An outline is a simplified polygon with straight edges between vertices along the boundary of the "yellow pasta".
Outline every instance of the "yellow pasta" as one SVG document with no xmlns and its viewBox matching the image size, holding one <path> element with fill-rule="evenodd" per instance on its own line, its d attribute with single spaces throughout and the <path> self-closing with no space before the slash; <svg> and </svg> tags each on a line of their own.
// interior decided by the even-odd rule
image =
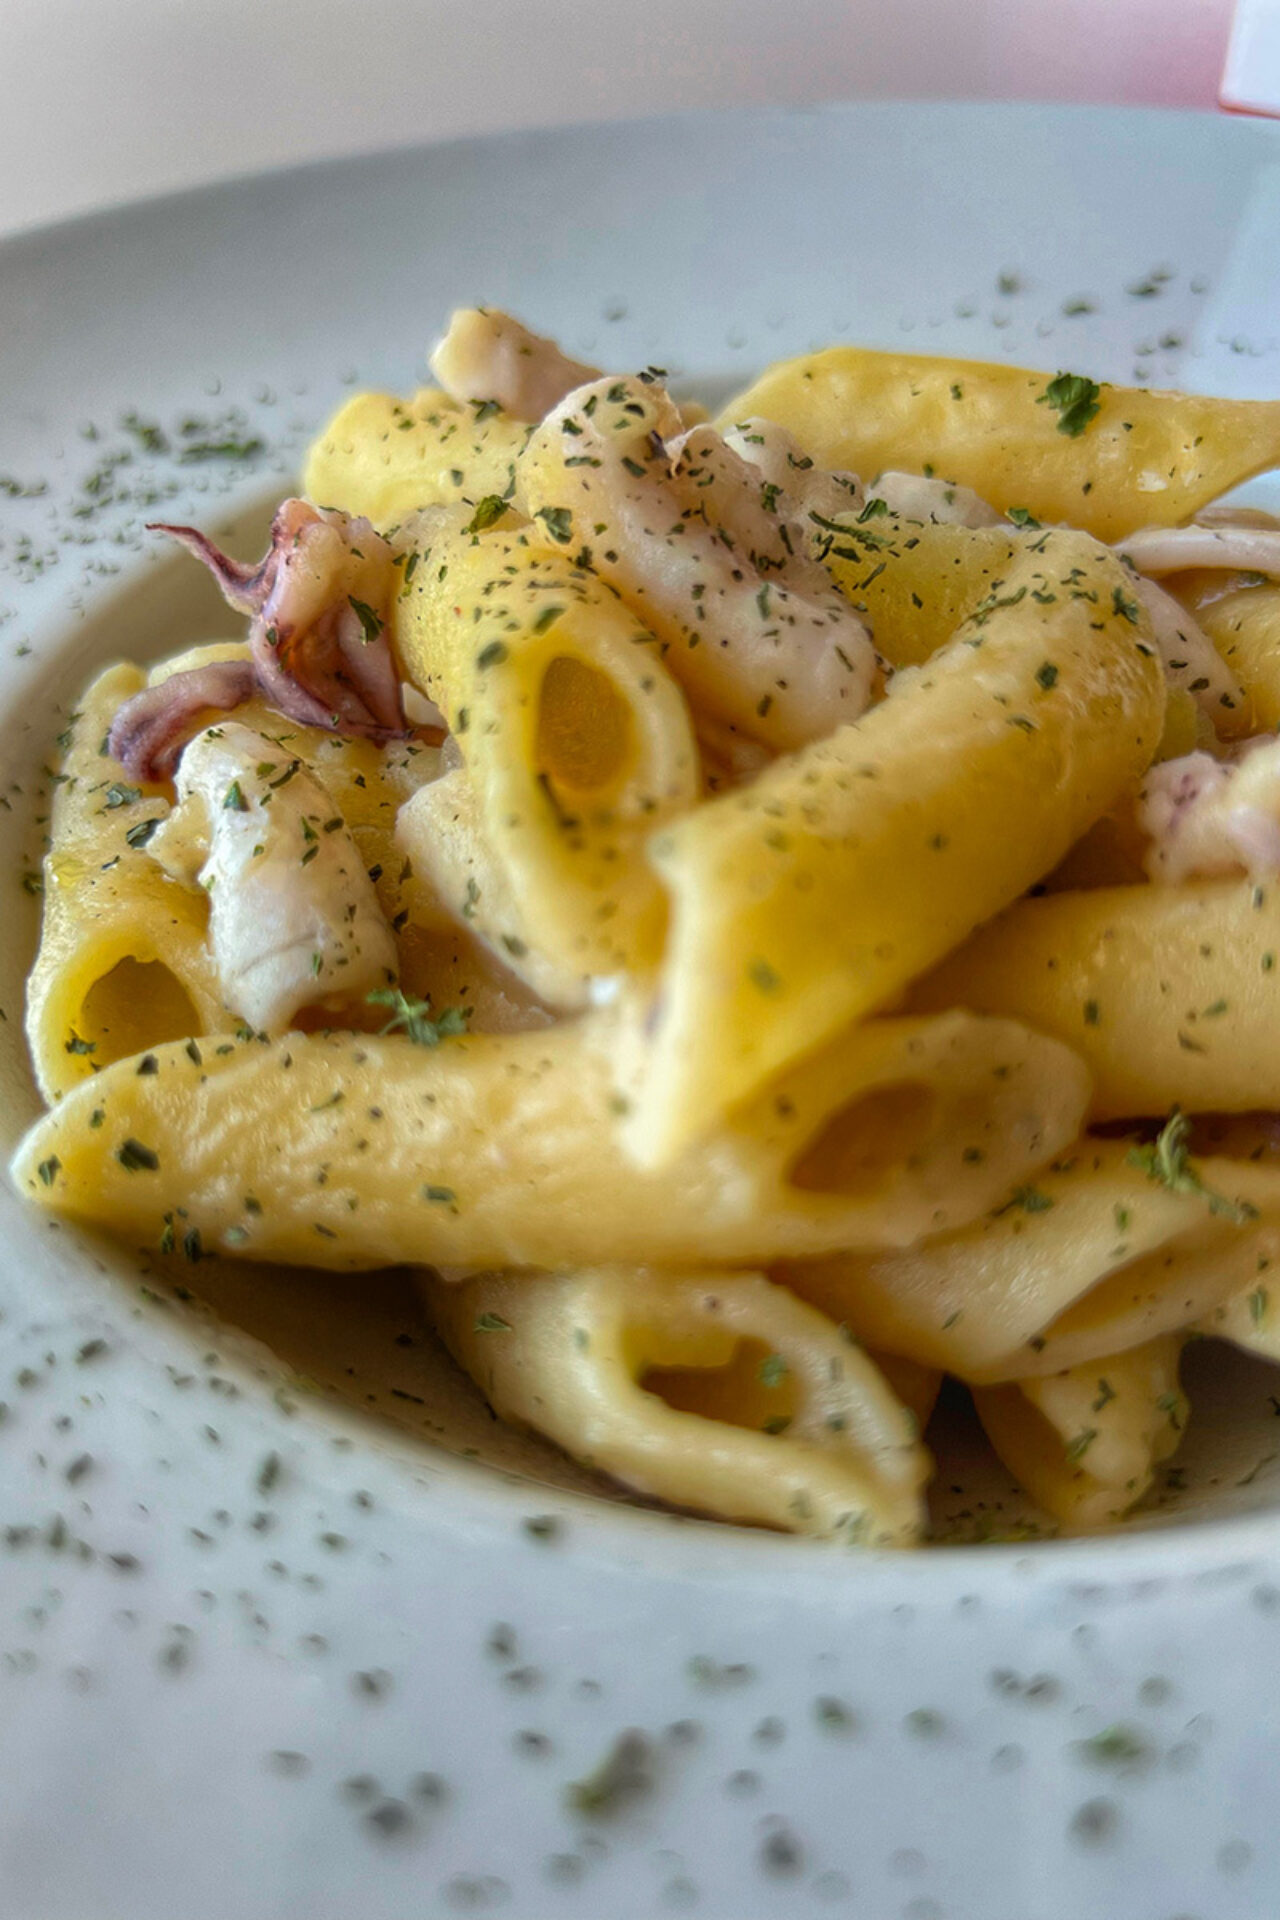
<svg viewBox="0 0 1280 1920">
<path fill-rule="evenodd" d="M 894 668 L 920 665 L 950 640 L 966 618 L 985 601 L 1000 598 L 1011 568 L 1031 543 L 1010 528 L 979 528 L 917 522 L 891 514 L 866 518 L 849 514 L 825 521 L 811 534 L 812 547 L 846 597 L 867 617 L 879 654 Z"/>
<path fill-rule="evenodd" d="M 1177 525 L 1229 488 L 1280 461 L 1280 402 L 1233 401 L 1110 386 L 1052 384 L 1049 374 L 998 364 L 837 347 L 775 365 L 723 411 L 721 425 L 759 415 L 788 429 L 821 466 L 852 469 L 869 481 L 886 468 L 933 472 L 972 488 L 1001 512 L 1022 507 L 1043 522 L 1064 521 L 1111 542 L 1145 525 Z"/>
<path fill-rule="evenodd" d="M 383 532 L 400 526 L 421 508 L 467 502 L 474 505 L 491 496 L 510 498 L 514 483 L 515 463 L 528 438 L 529 427 L 488 404 L 457 403 L 436 389 L 424 389 L 408 401 L 378 392 L 357 394 L 340 409 L 307 455 L 303 488 L 312 501 L 366 517 Z"/>
<path fill-rule="evenodd" d="M 685 1508 L 848 1543 L 878 1546 L 910 1546 L 923 1528 L 922 1490 L 930 1468 L 914 1421 L 868 1356 L 842 1339 L 832 1322 L 756 1273 L 607 1268 L 533 1276 L 494 1276 L 429 1286 L 431 1309 L 446 1342 L 501 1416 L 537 1429 L 582 1461 L 652 1496 Z"/>
<path fill-rule="evenodd" d="M 1219 594 L 1195 611 L 1199 622 L 1250 696 L 1254 726 L 1258 731 L 1280 729 L 1280 586 L 1270 583 L 1238 586 Z"/>
<path fill-rule="evenodd" d="M 652 842 L 651 857 L 669 892 L 672 918 L 655 1007 L 656 1028 L 631 1138 L 635 1152 L 657 1165 L 796 1057 L 820 1045 L 844 1024 L 887 1004 L 918 974 L 1055 864 L 1082 832 L 1136 782 L 1160 738 L 1164 687 L 1117 563 L 1085 537 L 1055 533 L 1022 552 L 999 593 L 924 668 L 897 676 L 890 696 L 862 720 L 777 763 L 747 787 L 702 805 Z M 1036 590 L 1057 595 L 1048 605 L 1033 600 Z"/>
<path fill-rule="evenodd" d="M 902 1245 L 980 1212 L 1074 1136 L 1087 1098 L 1087 1080 L 1066 1050 L 1015 1027 L 952 1014 L 935 1021 L 869 1023 L 788 1077 L 730 1127 L 700 1142 L 663 1174 L 636 1169 L 619 1151 L 614 1069 L 621 1023 L 605 1014 L 539 1032 L 461 1036 L 431 1049 L 403 1038 L 334 1034 L 156 1048 L 151 1072 L 125 1060 L 65 1100 L 29 1134 L 14 1165 L 17 1181 L 34 1199 L 155 1245 L 178 1212 L 207 1244 L 290 1262 L 356 1269 L 409 1260 L 454 1266 L 547 1266 L 559 1261 L 751 1262 L 854 1245 Z"/>
<path fill-rule="evenodd" d="M 427 789 L 400 829 L 445 894 L 462 879 L 458 843 L 479 836 L 505 874 L 505 900 L 486 899 L 480 874 L 471 874 L 453 902 L 519 972 L 524 948 L 535 950 L 531 983 L 561 1004 L 582 1004 L 590 977 L 642 970 L 659 956 L 664 922 L 663 892 L 643 856 L 644 842 L 656 824 L 693 805 L 700 791 L 700 769 L 688 709 L 647 634 L 594 577 L 526 532 L 470 531 L 466 509 L 441 521 L 397 601 L 394 625 L 396 648 L 414 682 L 446 715 L 465 766 L 466 795 L 453 800 Z M 518 921 L 503 924 L 512 895 L 519 903 Z M 548 984 L 550 970 L 566 984 L 559 990 Z"/>
<path fill-rule="evenodd" d="M 976 935 L 912 990 L 911 1005 L 921 1009 L 960 1005 L 1016 1018 L 1062 1039 L 1085 1055 L 1094 1077 L 1093 1113 L 1101 1119 L 1163 1114 L 1176 1104 L 1192 1112 L 1280 1107 L 1280 884 L 1221 879 L 1166 887 L 1147 885 L 1096 889 L 1022 900 Z"/>
<path fill-rule="evenodd" d="M 982 1423 L 998 1454 L 1023 1487 L 1068 1532 L 1093 1530 L 1119 1522 L 1150 1487 L 1157 1466 L 1177 1450 L 1187 1423 L 1188 1405 L 1178 1383 L 1179 1337 L 1166 1335 L 1131 1350 L 1033 1380 L 975 1390 L 974 1401 Z"/>
<path fill-rule="evenodd" d="M 42 1094 L 51 1102 L 103 1067 L 148 1045 L 225 1023 L 215 970 L 205 945 L 206 899 L 169 879 L 146 852 L 146 842 L 170 809 L 163 788 L 135 786 L 101 748 L 117 706 L 145 685 L 143 674 L 133 666 L 118 666 L 100 676 L 84 696 L 80 711 L 70 720 L 52 812 L 51 850 L 44 863 L 44 913 L 40 948 L 28 985 L 27 1036 Z"/>
<path fill-rule="evenodd" d="M 1038 1377 L 1126 1349 L 1199 1320 L 1280 1255 L 1280 1168 L 1211 1157 L 1183 1170 L 1184 1184 L 1163 1185 L 1133 1160 L 1130 1142 L 1087 1141 L 1020 1187 L 1004 1205 L 970 1227 L 899 1252 L 847 1256 L 781 1268 L 778 1277 L 876 1350 L 903 1354 L 981 1384 Z"/>
</svg>

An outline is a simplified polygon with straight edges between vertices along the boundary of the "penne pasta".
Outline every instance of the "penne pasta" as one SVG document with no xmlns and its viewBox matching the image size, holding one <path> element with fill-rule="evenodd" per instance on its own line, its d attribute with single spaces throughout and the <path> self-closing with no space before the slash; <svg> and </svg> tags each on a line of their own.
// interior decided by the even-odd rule
<svg viewBox="0 0 1280 1920">
<path fill-rule="evenodd" d="M 163 1243 L 179 1216 L 203 1243 L 279 1261 L 352 1269 L 407 1261 L 455 1266 L 546 1266 L 570 1256 L 578 1261 L 752 1262 L 855 1245 L 901 1245 L 976 1215 L 1075 1136 L 1087 1097 L 1087 1078 L 1066 1051 L 1017 1027 L 951 1014 L 937 1020 L 870 1023 L 777 1084 L 766 1097 L 662 1173 L 635 1168 L 621 1151 L 614 1067 L 623 1036 L 618 1018 L 601 1014 L 539 1032 L 457 1036 L 441 1047 L 341 1033 L 170 1046 L 106 1070 L 36 1125 L 15 1160 L 15 1178 L 34 1200 L 77 1217 L 104 1219 L 135 1241 Z"/>
<path fill-rule="evenodd" d="M 1034 1380 L 975 1390 L 974 1403 L 995 1450 L 1023 1487 L 1070 1534 L 1111 1526 L 1123 1519 L 1149 1489 L 1157 1466 L 1177 1451 L 1190 1411 L 1178 1383 L 1179 1337 L 1166 1335 L 1130 1350 Z"/>
<path fill-rule="evenodd" d="M 831 1322 L 758 1273 L 609 1268 L 532 1276 L 489 1276 L 427 1286 L 432 1315 L 456 1359 L 470 1373 L 500 1416 L 544 1433 L 580 1461 L 673 1505 L 744 1522 L 869 1546 L 910 1546 L 923 1529 L 922 1489 L 930 1468 L 913 1414 L 901 1404 L 870 1357 L 845 1341 Z"/>
<path fill-rule="evenodd" d="M 68 725 L 53 803 L 50 848 L 44 863 L 44 911 L 40 947 L 28 984 L 27 1036 L 40 1090 L 51 1102 L 111 1062 L 156 1043 L 226 1023 L 216 973 L 205 939 L 208 910 L 206 897 L 171 880 L 146 853 L 147 842 L 170 811 L 163 787 L 138 787 L 102 750 L 116 708 L 146 683 L 137 667 L 113 667 L 94 681 Z"/>
<path fill-rule="evenodd" d="M 518 974 L 558 1005 L 582 1005 L 592 977 L 644 970 L 658 958 L 664 925 L 664 897 L 642 851 L 653 826 L 692 806 L 700 793 L 700 766 L 687 706 L 647 634 L 596 578 L 526 532 L 474 531 L 465 510 L 440 519 L 406 582 L 393 616 L 396 648 L 414 684 L 445 713 L 464 766 L 447 794 L 426 787 L 400 818 L 399 835 L 418 868 Z M 503 876 L 495 899 L 482 869 L 496 867 Z"/>
<path fill-rule="evenodd" d="M 1094 1075 L 1093 1115 L 1101 1120 L 1163 1113 L 1176 1104 L 1189 1111 L 1242 1111 L 1280 1107 L 1280 886 L 1240 879 L 1094 889 L 1021 900 L 913 987 L 909 1003 L 920 1010 L 959 1005 L 1020 1019 L 1080 1050 Z"/>
<path fill-rule="evenodd" d="M 981 1384 L 1036 1378 L 1087 1363 L 1199 1321 L 1280 1256 L 1280 1168 L 1214 1158 L 1168 1165 L 1168 1185 L 1152 1179 L 1143 1151 L 1126 1142 L 1087 1141 L 1019 1187 L 984 1220 L 901 1252 L 847 1255 L 775 1270 L 785 1283 L 877 1350 L 905 1355 Z"/>
<path fill-rule="evenodd" d="M 1254 729 L 1274 731 L 1280 727 L 1280 587 L 1271 583 L 1236 586 L 1217 594 L 1198 609 L 1196 617 L 1231 671 L 1241 681 L 1250 699 Z"/>
<path fill-rule="evenodd" d="M 309 499 L 366 517 L 382 531 L 398 528 L 420 509 L 465 502 L 475 506 L 488 497 L 511 498 L 516 464 L 530 428 L 489 403 L 456 402 L 437 389 L 424 389 L 407 401 L 377 392 L 357 394 L 342 407 L 309 452 L 304 469 L 304 489 Z"/>
<path fill-rule="evenodd" d="M 794 1059 L 818 1047 L 845 1024 L 890 1003 L 913 979 L 1055 864 L 1086 828 L 1136 783 L 1159 738 L 1164 699 L 1160 674 L 1117 563 L 1088 539 L 1056 533 L 1022 552 L 1003 585 L 924 669 L 896 677 L 892 694 L 861 721 L 776 764 L 747 787 L 707 802 L 653 840 L 650 855 L 671 897 L 671 923 L 655 1002 L 653 1039 L 630 1136 L 635 1153 L 657 1166 Z M 854 915 L 832 910 L 844 899 L 860 903 Z M 1042 606 L 1031 597 L 1035 589 L 1055 597 Z"/>
<path fill-rule="evenodd" d="M 1280 461 L 1280 402 L 1236 401 L 1101 385 L 1074 375 L 1050 375 L 1006 365 L 838 347 L 777 364 L 723 410 L 721 426 L 758 414 L 789 430 L 819 465 L 853 469 L 869 481 L 887 467 L 933 472 L 971 488 L 1002 512 L 1021 508 L 1043 522 L 1065 522 L 1112 542 L 1146 525 L 1176 525 L 1237 484 Z"/>
</svg>

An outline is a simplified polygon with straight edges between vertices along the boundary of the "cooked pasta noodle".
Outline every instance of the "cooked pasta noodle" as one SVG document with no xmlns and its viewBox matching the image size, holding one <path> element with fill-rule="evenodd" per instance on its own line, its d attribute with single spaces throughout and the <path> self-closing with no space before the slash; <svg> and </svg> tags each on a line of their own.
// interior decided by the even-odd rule
<svg viewBox="0 0 1280 1920">
<path fill-rule="evenodd" d="M 919 1535 L 928 1460 L 917 1439 L 917 1422 L 867 1355 L 841 1338 L 836 1325 L 758 1273 L 607 1268 L 544 1276 L 493 1276 L 431 1287 L 432 1311 L 450 1348 L 501 1414 L 546 1434 L 588 1463 L 644 1492 L 679 1506 L 853 1543 L 907 1546 Z"/>
<path fill-rule="evenodd" d="M 205 1243 L 279 1260 L 355 1268 L 405 1261 L 471 1266 L 634 1261 L 759 1261 L 850 1246 L 900 1246 L 980 1213 L 1075 1136 L 1087 1101 L 1087 1077 L 1066 1051 L 1011 1024 L 949 1014 L 935 1020 L 870 1022 L 795 1072 L 660 1174 L 638 1167 L 619 1151 L 620 1118 L 613 1069 L 626 1024 L 609 1012 L 537 1032 L 452 1037 L 446 1046 L 416 1046 L 408 1034 L 220 1038 L 215 1045 L 156 1047 L 145 1074 L 125 1060 L 66 1097 L 29 1135 L 15 1165 L 25 1189 L 81 1217 L 107 1216 L 132 1236 L 155 1245 L 179 1207 Z"/>
<path fill-rule="evenodd" d="M 1248 1161 L 1205 1159 L 1191 1172 L 1171 1162 L 1168 1181 L 1154 1178 L 1127 1143 L 1097 1140 L 1052 1163 L 979 1222 L 899 1252 L 848 1254 L 779 1270 L 787 1285 L 849 1327 L 868 1345 L 943 1368 L 972 1383 L 995 1383 L 1046 1375 L 1089 1362 L 1198 1321 L 1280 1256 L 1280 1169 Z"/>
<path fill-rule="evenodd" d="M 974 1396 L 979 1416 L 1000 1457 L 1035 1500 L 1068 1531 L 1089 1531 L 1121 1520 L 1149 1488 L 1158 1465 L 1177 1450 L 1188 1415 L 1188 1403 L 1178 1384 L 1179 1338 L 1170 1334 L 1129 1350 L 1023 1383 L 979 1389 Z"/>
</svg>

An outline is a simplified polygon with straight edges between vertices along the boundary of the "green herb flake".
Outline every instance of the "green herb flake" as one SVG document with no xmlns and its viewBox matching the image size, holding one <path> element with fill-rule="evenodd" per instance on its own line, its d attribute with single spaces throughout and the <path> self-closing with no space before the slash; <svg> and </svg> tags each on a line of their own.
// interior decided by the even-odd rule
<svg viewBox="0 0 1280 1920">
<path fill-rule="evenodd" d="M 782 985 L 781 977 L 767 960 L 757 956 L 749 962 L 747 969 L 748 978 L 761 993 L 772 994 L 777 993 Z"/>
<path fill-rule="evenodd" d="M 1269 1291 L 1263 1287 L 1256 1287 L 1248 1297 L 1248 1306 L 1251 1323 L 1256 1328 L 1262 1327 L 1266 1319 L 1269 1303 Z"/>
<path fill-rule="evenodd" d="M 477 668 L 484 670 L 502 663 L 508 658 L 508 649 L 506 643 L 500 639 L 495 639 L 484 646 L 476 655 L 475 664 Z"/>
<path fill-rule="evenodd" d="M 456 1199 L 456 1193 L 452 1188 L 440 1185 L 424 1185 L 421 1190 L 422 1198 L 432 1204 L 453 1204 Z"/>
<path fill-rule="evenodd" d="M 232 782 L 225 793 L 222 804 L 223 810 L 243 812 L 249 809 L 238 780 Z"/>
<path fill-rule="evenodd" d="M 37 1171 L 40 1182 L 46 1187 L 52 1187 L 62 1164 L 58 1155 L 52 1155 L 39 1163 Z"/>
<path fill-rule="evenodd" d="M 483 497 L 476 505 L 472 517 L 463 530 L 466 534 L 477 534 L 491 527 L 504 516 L 508 509 L 508 503 L 499 496 L 490 494 Z"/>
<path fill-rule="evenodd" d="M 1098 1430 L 1094 1428 L 1084 1428 L 1067 1443 L 1065 1450 L 1065 1458 L 1068 1463 L 1074 1465 L 1082 1459 L 1098 1436 Z"/>
<path fill-rule="evenodd" d="M 482 1333 L 507 1332 L 512 1330 L 511 1323 L 495 1312 L 485 1310 L 477 1316 L 475 1324 L 475 1332 Z"/>
<path fill-rule="evenodd" d="M 366 997 L 366 1004 L 390 1009 L 390 1017 L 379 1031 L 383 1035 L 402 1030 L 412 1044 L 432 1048 L 438 1046 L 442 1040 L 464 1033 L 470 1010 L 460 1007 L 445 1008 L 437 1017 L 431 1018 L 431 1000 L 414 998 L 393 987 L 373 989 Z"/>
<path fill-rule="evenodd" d="M 771 1389 L 779 1387 L 790 1370 L 784 1357 L 777 1353 L 771 1353 L 762 1360 L 759 1367 L 759 1379 L 764 1386 Z"/>
<path fill-rule="evenodd" d="M 1009 507 L 1006 517 L 1012 524 L 1021 529 L 1028 530 L 1038 530 L 1042 523 L 1032 515 L 1026 507 Z"/>
<path fill-rule="evenodd" d="M 997 1212 L 1001 1214 L 1017 1208 L 1029 1213 L 1039 1213 L 1049 1210 L 1054 1204 L 1053 1198 L 1034 1185 L 1024 1185 L 1015 1188 L 1010 1198 Z"/>
<path fill-rule="evenodd" d="M 103 811 L 116 809 L 132 804 L 141 798 L 141 788 L 123 782 L 113 782 L 106 790 L 103 803 Z"/>
<path fill-rule="evenodd" d="M 1129 1726 L 1115 1724 L 1078 1743 L 1076 1750 L 1084 1760 L 1096 1765 L 1131 1766 L 1140 1764 L 1152 1758 L 1150 1744 L 1141 1732 Z"/>
<path fill-rule="evenodd" d="M 569 544 L 572 539 L 573 519 L 571 509 L 564 507 L 548 507 L 540 510 L 535 517 L 541 520 L 551 538 L 559 544 Z"/>
<path fill-rule="evenodd" d="M 1126 594 L 1122 588 L 1118 586 L 1113 589 L 1112 598 L 1112 612 L 1132 625 L 1137 625 L 1140 618 L 1140 608 L 1137 600 Z"/>
<path fill-rule="evenodd" d="M 1040 687 L 1046 691 L 1051 690 L 1057 683 L 1059 676 L 1059 670 L 1055 663 L 1046 661 L 1038 669 L 1035 677 Z"/>
<path fill-rule="evenodd" d="M 1127 1156 L 1130 1164 L 1143 1170 L 1150 1180 L 1174 1192 L 1201 1195 L 1206 1201 L 1212 1214 L 1224 1216 L 1239 1225 L 1257 1218 L 1257 1208 L 1245 1200 L 1232 1200 L 1207 1188 L 1191 1162 L 1187 1143 L 1190 1132 L 1190 1122 L 1180 1109 L 1175 1108 L 1154 1142 L 1131 1148 Z"/>
<path fill-rule="evenodd" d="M 597 1818 L 613 1814 L 635 1799 L 652 1791 L 654 1784 L 654 1749 L 648 1737 L 634 1728 L 620 1734 L 604 1758 L 591 1774 L 565 1787 L 566 1804 L 577 1814 Z"/>
<path fill-rule="evenodd" d="M 1057 431 L 1071 437 L 1080 437 L 1100 410 L 1100 386 L 1083 375 L 1061 372 L 1046 385 L 1045 392 L 1037 397 L 1036 404 L 1048 406 L 1058 412 Z"/>
<path fill-rule="evenodd" d="M 131 1137 L 125 1140 L 116 1150 L 115 1156 L 118 1162 L 125 1170 L 130 1172 L 159 1170 L 159 1155 L 150 1147 Z"/>
</svg>

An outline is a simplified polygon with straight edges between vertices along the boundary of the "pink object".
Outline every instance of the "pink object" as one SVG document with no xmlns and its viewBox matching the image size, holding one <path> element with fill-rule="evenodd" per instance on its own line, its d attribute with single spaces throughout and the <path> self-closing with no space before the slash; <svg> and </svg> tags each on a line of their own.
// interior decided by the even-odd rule
<svg viewBox="0 0 1280 1920">
<path fill-rule="evenodd" d="M 1280 0 L 1237 0 L 1219 93 L 1220 105 L 1231 111 L 1280 118 Z"/>
</svg>

